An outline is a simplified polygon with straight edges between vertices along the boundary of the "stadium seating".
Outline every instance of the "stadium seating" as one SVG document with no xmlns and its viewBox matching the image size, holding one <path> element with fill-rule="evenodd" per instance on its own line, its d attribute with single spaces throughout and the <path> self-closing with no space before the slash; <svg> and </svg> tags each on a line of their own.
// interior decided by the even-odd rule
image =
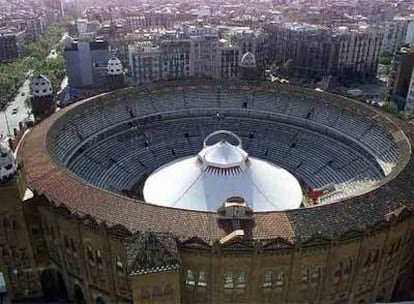
<svg viewBox="0 0 414 304">
<path fill-rule="evenodd" d="M 296 93 L 238 89 L 216 86 L 170 88 L 151 91 L 135 88 L 123 91 L 114 97 L 109 94 L 87 102 L 75 108 L 70 122 L 58 125 L 60 129 L 54 130 L 51 149 L 57 161 L 68 166 L 70 170 L 89 183 L 102 188 L 119 192 L 132 187 L 143 174 L 148 174 L 162 165 L 181 157 L 195 155 L 201 150 L 203 139 L 211 132 L 220 129 L 232 130 L 242 138 L 246 151 L 252 156 L 268 160 L 290 171 L 312 188 L 335 184 L 337 191 L 326 198 L 324 202 L 328 203 L 360 193 L 388 174 L 400 156 L 398 147 L 386 129 L 370 118 L 350 110 L 339 109 L 329 100 L 321 100 L 312 95 L 307 97 Z M 319 131 L 325 128 L 332 130 L 330 134 Z M 276 121 L 271 117 L 281 117 L 281 121 Z M 285 123 L 294 120 L 294 125 Z"/>
</svg>

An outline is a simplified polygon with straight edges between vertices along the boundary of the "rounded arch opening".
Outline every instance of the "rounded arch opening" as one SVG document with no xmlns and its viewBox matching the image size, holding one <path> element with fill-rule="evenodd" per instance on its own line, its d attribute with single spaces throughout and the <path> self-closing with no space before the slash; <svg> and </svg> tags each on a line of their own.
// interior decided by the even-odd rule
<svg viewBox="0 0 414 304">
<path fill-rule="evenodd" d="M 40 280 L 45 301 L 51 302 L 68 300 L 68 294 L 64 279 L 60 271 L 55 269 L 45 269 L 41 274 Z"/>
<path fill-rule="evenodd" d="M 86 304 L 86 300 L 85 300 L 83 292 L 80 286 L 76 284 L 74 287 L 74 299 L 76 304 Z"/>
</svg>

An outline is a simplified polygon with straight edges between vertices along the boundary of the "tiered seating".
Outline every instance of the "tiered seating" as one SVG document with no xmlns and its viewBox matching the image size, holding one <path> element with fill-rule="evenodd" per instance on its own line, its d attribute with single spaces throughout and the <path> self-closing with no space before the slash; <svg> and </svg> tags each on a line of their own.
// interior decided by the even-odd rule
<svg viewBox="0 0 414 304">
<path fill-rule="evenodd" d="M 312 187 L 322 187 L 332 183 L 340 185 L 337 192 L 325 201 L 329 202 L 355 194 L 383 177 L 380 167 L 388 174 L 401 156 L 397 146 L 387 131 L 370 118 L 351 111 L 338 109 L 326 100 L 322 102 L 315 96 L 305 96 L 291 93 L 204 86 L 177 89 L 169 88 L 152 92 L 140 89 L 125 90 L 115 96 L 107 95 L 88 102 L 72 110 L 75 114 L 68 123 L 62 124 L 51 142 L 55 157 L 61 165 L 68 161 L 69 168 L 89 183 L 114 191 L 129 189 L 144 173 L 148 174 L 160 166 L 180 157 L 194 155 L 201 149 L 204 137 L 218 129 L 225 129 L 235 132 L 243 139 L 245 149 L 253 156 L 271 161 L 292 172 Z M 281 117 L 294 117 L 296 126 L 268 120 L 262 113 L 276 113 Z M 191 110 L 196 108 L 198 115 L 181 115 L 180 119 L 167 119 L 166 113 Z M 98 142 L 77 150 L 97 132 L 104 132 Z M 320 134 L 323 125 L 337 130 L 338 136 L 330 137 Z M 341 133 L 357 141 L 352 147 L 341 139 Z M 220 116 L 212 115 L 202 115 L 204 109 L 216 109 Z M 162 114 L 157 118 L 130 123 L 144 116 Z M 73 159 L 67 158 L 75 151 L 79 151 Z M 316 123 L 318 127 L 311 131 L 311 123 Z M 263 118 L 255 119 L 255 110 L 257 116 Z M 111 128 L 116 132 L 108 133 Z"/>
<path fill-rule="evenodd" d="M 240 135 L 244 142 L 244 148 L 253 156 L 271 161 L 291 171 L 312 187 L 321 187 L 333 183 L 343 183 L 353 178 L 371 166 L 372 170 L 369 175 L 374 180 L 381 178 L 381 173 L 366 157 L 344 145 L 331 139 L 303 130 L 284 125 L 275 124 L 270 127 L 267 122 L 241 121 L 229 118 L 223 119 L 201 119 L 190 118 L 186 119 L 149 123 L 146 129 L 140 131 L 132 130 L 128 133 L 119 135 L 103 142 L 80 155 L 73 163 L 71 170 L 93 184 L 114 191 L 118 191 L 131 188 L 142 174 L 151 172 L 162 165 L 178 158 L 197 154 L 201 150 L 204 137 L 216 129 L 229 129 Z M 187 138 L 183 135 L 190 129 L 194 130 Z M 295 137 L 295 147 L 291 146 Z"/>
</svg>

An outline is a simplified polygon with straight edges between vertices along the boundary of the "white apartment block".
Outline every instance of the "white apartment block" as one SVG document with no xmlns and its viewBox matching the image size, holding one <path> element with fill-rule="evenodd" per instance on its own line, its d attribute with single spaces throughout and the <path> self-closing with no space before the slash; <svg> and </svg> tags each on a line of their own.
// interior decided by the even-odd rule
<svg viewBox="0 0 414 304">
<path fill-rule="evenodd" d="M 400 49 L 402 44 L 406 43 L 407 33 L 408 27 L 411 22 L 410 18 L 402 17 L 395 17 L 394 20 L 386 23 L 384 29 L 384 35 L 381 48 L 381 53 L 388 52 L 386 53 L 394 54 Z M 411 27 L 414 25 L 410 25 L 410 31 L 414 30 Z"/>
<path fill-rule="evenodd" d="M 161 54 L 159 47 L 154 46 L 150 41 L 144 41 L 128 46 L 129 65 L 130 74 L 132 82 L 136 84 L 143 84 L 158 81 L 162 79 Z"/>
</svg>

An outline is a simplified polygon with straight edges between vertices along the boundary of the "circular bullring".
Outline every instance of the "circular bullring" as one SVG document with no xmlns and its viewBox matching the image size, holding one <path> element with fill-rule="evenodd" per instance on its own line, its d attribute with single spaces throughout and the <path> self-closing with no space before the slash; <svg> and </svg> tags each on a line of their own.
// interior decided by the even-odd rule
<svg viewBox="0 0 414 304">
<path fill-rule="evenodd" d="M 316 207 L 303 203 L 303 208 L 274 212 L 255 212 L 252 238 L 263 239 L 279 237 L 291 242 L 295 238 L 306 239 L 318 236 L 341 235 L 351 230 L 361 230 L 382 220 L 385 215 L 402 204 L 411 205 L 412 194 L 402 190 L 412 171 L 410 143 L 400 126 L 387 116 L 362 104 L 337 96 L 290 86 L 254 85 L 243 83 L 219 83 L 206 81 L 202 84 L 189 82 L 169 82 L 142 88 L 129 88 L 93 97 L 64 109 L 34 128 L 26 138 L 19 154 L 23 161 L 29 187 L 54 203 L 80 215 L 89 215 L 110 226 L 121 225 L 130 231 L 168 231 L 178 236 L 186 237 L 196 235 L 206 240 L 214 240 L 226 234 L 217 223 L 218 215 L 212 212 L 203 212 L 156 206 L 142 201 L 142 187 L 147 177 L 156 169 L 174 160 L 196 154 L 202 149 L 204 137 L 219 129 L 232 131 L 242 139 L 244 148 L 250 155 L 274 163 L 292 173 L 308 188 L 331 188 L 330 193 Z M 401 122 L 404 130 L 412 130 Z"/>
</svg>

